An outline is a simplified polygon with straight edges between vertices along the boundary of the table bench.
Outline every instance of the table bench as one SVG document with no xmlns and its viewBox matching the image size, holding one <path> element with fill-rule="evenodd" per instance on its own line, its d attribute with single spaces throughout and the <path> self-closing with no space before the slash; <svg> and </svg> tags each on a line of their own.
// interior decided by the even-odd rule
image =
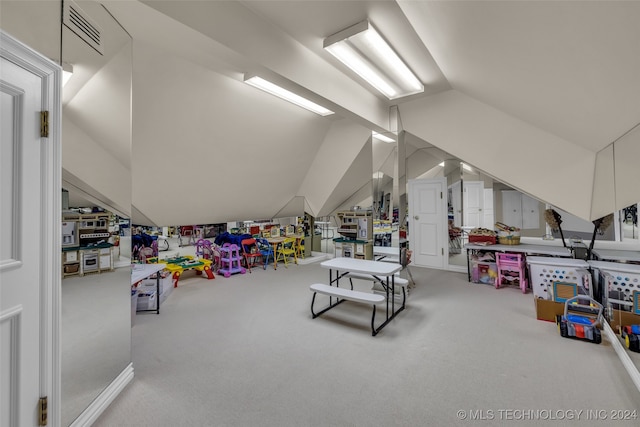
<svg viewBox="0 0 640 427">
<path fill-rule="evenodd" d="M 377 294 L 349 289 L 340 288 L 336 286 L 331 286 L 324 284 L 311 284 L 310 289 L 313 293 L 311 308 L 312 317 L 315 318 L 343 302 L 347 300 L 355 302 L 368 304 L 372 305 L 372 314 L 371 323 L 372 335 L 375 336 L 378 331 L 375 327 L 375 323 L 376 305 L 384 303 L 386 299 L 384 296 Z M 317 313 L 314 312 L 314 305 L 316 296 L 318 293 L 329 296 L 330 298 L 329 306 Z M 336 302 L 332 303 L 332 297 L 336 297 Z"/>
<path fill-rule="evenodd" d="M 369 274 L 349 272 L 342 276 L 343 277 L 348 278 L 351 285 L 351 289 L 353 289 L 353 284 L 352 279 L 360 279 L 374 282 L 373 291 L 376 292 L 387 293 L 387 283 L 374 275 Z M 407 287 L 409 284 L 409 280 L 398 276 L 398 272 L 394 276 L 395 285 L 400 286 L 395 291 L 394 297 L 398 297 L 402 293 L 402 307 L 405 307 L 406 299 Z"/>
<path fill-rule="evenodd" d="M 395 318 L 397 314 L 405 309 L 404 300 L 402 306 L 396 310 L 395 297 L 389 298 L 389 294 L 395 295 L 395 274 L 402 269 L 402 265 L 398 264 L 369 260 L 351 258 L 347 257 L 337 257 L 320 263 L 321 267 L 329 269 L 329 289 L 323 288 L 327 292 L 341 292 L 344 288 L 339 291 L 335 291 L 336 288 L 340 288 L 340 279 L 344 278 L 348 275 L 363 275 L 368 280 L 375 280 L 385 285 L 385 295 L 363 292 L 353 291 L 353 284 L 350 292 L 356 292 L 348 295 L 352 298 L 360 299 L 361 304 L 365 302 L 374 305 L 385 302 L 385 321 L 376 328 L 373 324 L 374 311 L 372 318 L 372 335 L 375 335 L 383 328 Z M 334 295 L 330 295 L 330 304 L 332 296 L 339 298 L 338 295 Z M 327 309 L 333 308 L 337 304 L 331 305 Z M 316 292 L 314 291 L 314 299 Z"/>
</svg>

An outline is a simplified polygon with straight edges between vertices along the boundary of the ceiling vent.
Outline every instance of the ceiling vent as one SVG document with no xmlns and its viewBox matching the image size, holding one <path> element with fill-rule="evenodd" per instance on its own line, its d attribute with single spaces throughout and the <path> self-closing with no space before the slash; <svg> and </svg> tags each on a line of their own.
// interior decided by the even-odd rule
<svg viewBox="0 0 640 427">
<path fill-rule="evenodd" d="M 64 25 L 68 28 L 100 54 L 103 55 L 104 53 L 101 36 L 101 28 L 73 1 L 65 0 L 64 2 L 63 21 Z"/>
</svg>

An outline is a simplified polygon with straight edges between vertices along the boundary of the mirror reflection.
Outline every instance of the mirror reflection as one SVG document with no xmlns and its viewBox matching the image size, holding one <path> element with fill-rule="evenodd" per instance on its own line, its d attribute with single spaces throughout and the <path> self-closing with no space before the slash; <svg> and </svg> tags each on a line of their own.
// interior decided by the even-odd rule
<svg viewBox="0 0 640 427">
<path fill-rule="evenodd" d="M 518 228 L 520 237 L 531 243 L 546 243 L 569 248 L 572 259 L 588 261 L 591 268 L 584 269 L 585 274 L 593 275 L 593 285 L 580 281 L 582 290 L 577 293 L 593 296 L 596 301 L 602 301 L 606 320 L 611 326 L 633 363 L 640 369 L 640 252 L 637 222 L 637 204 L 633 204 L 595 221 L 586 221 L 556 207 L 547 204 L 490 177 L 462 161 L 416 138 L 411 137 L 406 156 L 407 174 L 408 179 L 445 179 L 447 190 L 447 219 L 449 234 L 449 268 L 460 266 L 460 271 L 467 271 L 465 244 L 470 230 L 478 227 L 494 230 L 497 222 Z"/>
<path fill-rule="evenodd" d="M 63 2 L 63 16 L 60 63 L 64 71 L 62 128 L 63 158 L 63 203 L 62 250 L 63 270 L 61 312 L 61 425 L 70 425 L 131 362 L 131 328 L 130 259 L 126 233 L 130 208 L 131 182 L 130 178 L 132 47 L 131 37 L 99 2 Z M 72 8 L 87 26 L 81 27 L 67 19 Z M 91 38 L 87 35 L 88 28 L 99 36 Z"/>
<path fill-rule="evenodd" d="M 398 220 L 397 183 L 395 175 L 397 168 L 397 135 L 372 132 L 372 139 L 372 205 L 374 258 L 398 259 L 399 253 L 397 237 L 398 227 Z"/>
</svg>

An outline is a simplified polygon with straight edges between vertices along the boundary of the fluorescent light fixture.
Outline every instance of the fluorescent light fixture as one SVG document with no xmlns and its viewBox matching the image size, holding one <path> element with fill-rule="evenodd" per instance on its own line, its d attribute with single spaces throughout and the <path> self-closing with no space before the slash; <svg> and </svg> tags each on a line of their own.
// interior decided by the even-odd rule
<svg viewBox="0 0 640 427">
<path fill-rule="evenodd" d="M 245 76 L 244 82 L 283 99 L 322 116 L 327 116 L 335 113 L 311 101 L 285 89 L 257 76 L 250 76 L 252 77 Z"/>
<path fill-rule="evenodd" d="M 374 180 L 375 179 L 380 179 L 384 177 L 384 173 L 380 171 L 376 171 L 378 172 L 374 172 L 372 176 Z"/>
<path fill-rule="evenodd" d="M 461 161 L 462 168 L 465 170 L 472 172 L 473 170 L 470 166 L 462 162 Z"/>
<path fill-rule="evenodd" d="M 444 167 L 445 167 L 445 162 L 444 161 L 442 162 L 437 166 Z"/>
<path fill-rule="evenodd" d="M 73 75 L 73 66 L 70 64 L 64 62 L 62 63 L 63 75 L 62 81 L 63 87 L 64 87 Z"/>
<path fill-rule="evenodd" d="M 324 48 L 371 85 L 390 99 L 394 99 L 423 92 L 425 87 L 402 60 L 368 21 L 363 21 L 324 39 Z"/>
<path fill-rule="evenodd" d="M 386 143 L 394 143 L 397 142 L 393 139 L 377 132 L 373 131 L 372 133 L 372 137 Z"/>
</svg>

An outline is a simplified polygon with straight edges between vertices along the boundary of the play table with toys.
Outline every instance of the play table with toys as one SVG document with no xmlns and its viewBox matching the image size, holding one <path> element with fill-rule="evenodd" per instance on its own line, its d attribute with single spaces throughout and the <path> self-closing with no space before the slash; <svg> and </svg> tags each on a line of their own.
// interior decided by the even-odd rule
<svg viewBox="0 0 640 427">
<path fill-rule="evenodd" d="M 187 270 L 195 270 L 197 275 L 201 275 L 204 273 L 208 279 L 214 279 L 215 277 L 211 268 L 212 260 L 199 258 L 195 258 L 192 256 L 187 255 L 185 256 L 173 257 L 162 260 L 166 265 L 165 269 L 172 273 L 172 277 L 174 282 L 174 288 L 178 286 L 179 279 L 183 272 Z"/>
</svg>

